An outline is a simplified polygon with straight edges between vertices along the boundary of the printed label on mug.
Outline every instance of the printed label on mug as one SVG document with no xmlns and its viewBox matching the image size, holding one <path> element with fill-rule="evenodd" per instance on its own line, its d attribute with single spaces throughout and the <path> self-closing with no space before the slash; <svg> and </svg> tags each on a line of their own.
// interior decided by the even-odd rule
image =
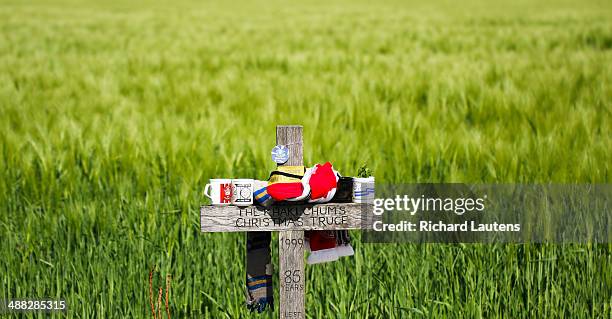
<svg viewBox="0 0 612 319">
<path fill-rule="evenodd" d="M 375 195 L 374 178 L 370 177 L 371 178 L 353 178 L 353 202 L 358 203 L 372 203 L 374 199 Z"/>
<path fill-rule="evenodd" d="M 234 202 L 236 204 L 251 204 L 252 202 L 252 183 L 243 183 L 238 182 L 234 183 L 234 187 L 235 185 Z"/>
<path fill-rule="evenodd" d="M 220 188 L 219 197 L 220 195 L 219 202 L 222 203 L 231 203 L 232 195 L 232 184 L 230 183 L 222 183 L 221 185 L 220 183 Z"/>
</svg>

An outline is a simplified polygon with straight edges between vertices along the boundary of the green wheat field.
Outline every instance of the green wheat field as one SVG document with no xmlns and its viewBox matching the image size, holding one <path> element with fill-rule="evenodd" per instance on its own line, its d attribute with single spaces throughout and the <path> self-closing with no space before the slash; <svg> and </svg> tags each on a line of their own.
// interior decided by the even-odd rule
<svg viewBox="0 0 612 319">
<path fill-rule="evenodd" d="M 224 1 L 103 1 L 0 1 L 0 298 L 66 298 L 69 310 L 52 318 L 152 318 L 149 301 L 149 272 L 155 264 L 154 291 L 171 275 L 170 306 L 172 318 L 276 318 L 279 311 L 250 315 L 244 304 L 244 233 L 204 234 L 199 231 L 199 205 L 208 203 L 201 194 L 209 177 L 266 178 L 275 165 L 270 158 L 277 123 L 304 125 L 304 160 L 309 165 L 330 160 L 343 175 L 354 175 L 364 162 L 375 172 L 377 182 L 556 183 L 610 183 L 612 138 L 612 3 L 608 1 L 318 1 L 271 1 L 228 4 Z M 355 257 L 328 264 L 307 266 L 306 306 L 307 318 L 610 318 L 612 303 L 612 244 L 365 244 L 354 230 Z M 43 314 L 27 314 L 25 318 L 49 318 Z M 276 264 L 277 241 L 272 242 Z"/>
</svg>

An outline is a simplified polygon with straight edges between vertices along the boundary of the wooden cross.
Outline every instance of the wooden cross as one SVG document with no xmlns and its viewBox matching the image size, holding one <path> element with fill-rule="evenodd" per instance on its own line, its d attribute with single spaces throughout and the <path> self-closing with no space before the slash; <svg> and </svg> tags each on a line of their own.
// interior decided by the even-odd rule
<svg viewBox="0 0 612 319">
<path fill-rule="evenodd" d="M 280 318 L 305 318 L 304 301 L 305 288 L 304 269 L 304 230 L 333 230 L 360 229 L 365 221 L 364 207 L 369 205 L 350 203 L 329 203 L 312 205 L 283 205 L 266 208 L 254 205 L 245 207 L 229 206 L 201 206 L 201 232 L 208 232 L 276 231 L 280 231 L 279 240 L 280 312 Z M 286 145 L 289 149 L 289 160 L 283 165 L 298 166 L 303 166 L 302 131 L 302 126 L 276 126 L 276 145 Z"/>
</svg>

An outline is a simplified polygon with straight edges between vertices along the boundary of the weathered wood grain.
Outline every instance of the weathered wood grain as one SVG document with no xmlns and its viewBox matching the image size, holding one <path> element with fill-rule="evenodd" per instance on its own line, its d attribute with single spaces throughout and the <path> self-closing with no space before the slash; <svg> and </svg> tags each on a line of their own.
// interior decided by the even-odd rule
<svg viewBox="0 0 612 319">
<path fill-rule="evenodd" d="M 279 262 L 281 287 L 280 296 L 280 306 L 279 314 L 281 318 L 292 318 L 301 319 L 305 318 L 305 304 L 304 251 L 304 230 L 287 231 L 286 230 L 279 233 Z M 276 131 L 276 139 L 277 145 L 287 145 L 289 150 L 289 158 L 287 163 L 278 166 L 289 165 L 303 165 L 303 145 L 302 126 L 277 126 Z M 301 241 L 301 245 L 285 245 L 289 239 L 289 243 Z M 281 224 L 285 224 L 291 219 L 280 219 Z M 293 218 L 301 219 L 301 216 L 296 214 Z M 287 213 L 291 210 L 287 208 Z M 289 214 L 285 217 L 290 217 Z"/>
<path fill-rule="evenodd" d="M 329 204 L 306 205 L 276 206 L 269 208 L 265 208 L 258 206 L 239 207 L 235 206 L 201 206 L 201 232 L 228 232 L 251 231 L 326 230 L 357 229 L 367 228 L 371 226 L 374 218 L 372 204 L 342 203 L 327 203 Z"/>
<path fill-rule="evenodd" d="M 283 231 L 279 233 L 279 253 L 280 309 L 279 314 L 280 318 L 305 318 L 305 298 L 304 243 L 304 231 Z"/>
<path fill-rule="evenodd" d="M 277 126 L 276 131 L 276 145 L 287 145 L 289 152 L 289 158 L 288 162 L 284 164 L 278 166 L 298 166 L 303 165 L 303 139 L 302 135 L 303 127 L 298 125 L 291 125 L 287 126 Z"/>
</svg>

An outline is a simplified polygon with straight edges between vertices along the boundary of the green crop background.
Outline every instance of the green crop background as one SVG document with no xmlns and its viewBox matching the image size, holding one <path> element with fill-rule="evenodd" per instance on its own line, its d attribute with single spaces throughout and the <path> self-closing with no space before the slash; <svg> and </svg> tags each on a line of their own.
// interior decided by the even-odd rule
<svg viewBox="0 0 612 319">
<path fill-rule="evenodd" d="M 210 177 L 266 178 L 274 164 L 270 158 L 277 123 L 304 125 L 304 158 L 307 165 L 330 160 L 343 175 L 354 175 L 364 161 L 374 170 L 377 182 L 560 183 L 610 183 L 612 76 L 612 3 L 608 1 L 428 1 L 386 2 L 334 1 L 304 2 L 274 1 L 237 3 L 185 1 L 152 2 L 0 1 L 0 298 L 66 298 L 68 318 L 151 318 L 148 288 L 149 270 L 157 264 L 154 286 L 162 285 L 166 275 L 172 275 L 170 303 L 173 318 L 275 318 L 279 312 L 250 315 L 244 306 L 244 234 L 202 234 L 199 230 L 199 205 L 206 202 L 201 193 Z M 356 255 L 330 264 L 307 266 L 306 306 L 308 318 L 589 318 L 610 318 L 612 299 L 612 244 L 403 244 L 389 245 L 360 243 L 360 232 L 352 232 Z M 40 313 L 27 318 L 48 318 Z M 272 242 L 276 261 L 277 242 Z"/>
</svg>

